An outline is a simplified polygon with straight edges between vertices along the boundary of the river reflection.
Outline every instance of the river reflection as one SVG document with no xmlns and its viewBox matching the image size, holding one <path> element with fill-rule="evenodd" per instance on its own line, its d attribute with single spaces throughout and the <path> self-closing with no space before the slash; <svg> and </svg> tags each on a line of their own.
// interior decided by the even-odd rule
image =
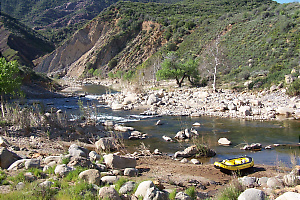
<svg viewBox="0 0 300 200">
<path fill-rule="evenodd" d="M 216 151 L 218 153 L 214 158 L 202 160 L 205 162 L 213 163 L 214 161 L 247 154 L 247 155 L 252 156 L 257 164 L 261 164 L 276 165 L 283 164 L 287 166 L 291 166 L 291 156 L 296 156 L 296 161 L 299 166 L 300 162 L 300 147 L 295 146 L 293 147 L 286 146 L 282 147 L 276 147 L 270 150 L 264 150 L 255 152 L 251 151 L 239 150 L 244 144 L 260 143 L 264 146 L 275 144 L 296 144 L 299 142 L 300 132 L 300 123 L 297 121 L 280 121 L 270 122 L 248 121 L 236 119 L 227 119 L 207 117 L 192 118 L 188 117 L 178 117 L 164 116 L 159 118 L 164 124 L 160 126 L 156 126 L 153 124 L 159 119 L 149 119 L 136 122 L 131 122 L 128 124 L 141 131 L 149 134 L 150 138 L 143 141 L 147 147 L 148 144 L 151 150 L 158 148 L 160 151 L 172 154 L 176 151 L 182 150 L 186 147 L 197 142 L 205 143 Z M 186 128 L 191 128 L 193 123 L 198 122 L 202 125 L 199 127 L 193 127 L 199 132 L 199 139 L 196 141 L 192 141 L 173 143 L 165 142 L 162 138 L 163 135 L 174 137 L 177 132 Z M 219 146 L 217 142 L 220 137 L 226 137 L 232 142 L 232 146 Z M 129 141 L 128 146 L 138 146 L 140 141 Z"/>
</svg>

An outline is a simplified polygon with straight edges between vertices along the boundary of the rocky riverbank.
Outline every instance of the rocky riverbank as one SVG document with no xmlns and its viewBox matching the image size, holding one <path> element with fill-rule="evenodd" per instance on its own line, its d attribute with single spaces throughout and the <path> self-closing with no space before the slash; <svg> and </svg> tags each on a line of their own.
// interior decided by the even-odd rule
<svg viewBox="0 0 300 200">
<path fill-rule="evenodd" d="M 191 88 L 187 87 L 179 88 L 174 87 L 172 88 L 168 87 L 167 89 L 149 90 L 145 92 L 137 93 L 128 90 L 118 93 L 102 95 L 99 99 L 99 101 L 104 102 L 110 106 L 114 110 L 122 109 L 126 110 L 138 108 L 144 108 L 147 110 L 142 114 L 149 115 L 163 115 L 186 116 L 196 117 L 205 115 L 228 118 L 237 118 L 251 120 L 265 120 L 288 119 L 300 119 L 300 97 L 291 97 L 285 94 L 285 89 L 278 87 L 273 88 L 259 92 L 236 92 L 232 90 L 220 90 L 219 92 L 215 92 L 208 88 Z"/>
<path fill-rule="evenodd" d="M 214 168 L 212 164 L 204 165 L 187 160 L 183 162 L 164 155 L 149 151 L 143 155 L 139 152 L 123 155 L 119 153 L 101 153 L 100 149 L 108 144 L 100 140 L 93 145 L 77 144 L 73 142 L 67 144 L 62 141 L 48 141 L 44 138 L 35 137 L 30 139 L 23 138 L 24 145 L 20 146 L 21 137 L 18 141 L 0 137 L 1 177 L 1 192 L 0 197 L 4 199 L 12 199 L 8 197 L 17 197 L 21 191 L 24 198 L 31 194 L 40 195 L 39 191 L 44 190 L 44 195 L 48 195 L 54 199 L 63 193 L 65 198 L 68 194 L 65 190 L 84 182 L 92 186 L 81 190 L 78 194 L 81 199 L 85 199 L 87 194 L 92 195 L 93 199 L 137 199 L 141 197 L 145 199 L 222 199 L 221 194 L 229 187 L 236 187 L 238 199 L 254 199 L 258 200 L 271 199 L 281 200 L 286 199 L 292 200 L 299 199 L 300 185 L 300 168 L 289 169 L 277 166 L 256 165 L 252 168 L 239 174 L 228 174 Z M 30 144 L 35 142 L 42 143 L 42 146 L 33 148 Z M 74 196 L 77 191 L 73 188 Z M 68 186 L 61 184 L 67 182 Z"/>
</svg>

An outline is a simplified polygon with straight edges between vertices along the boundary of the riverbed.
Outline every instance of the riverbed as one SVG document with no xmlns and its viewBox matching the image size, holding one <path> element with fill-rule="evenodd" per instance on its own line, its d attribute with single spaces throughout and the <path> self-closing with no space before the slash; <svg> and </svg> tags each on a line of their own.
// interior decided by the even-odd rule
<svg viewBox="0 0 300 200">
<path fill-rule="evenodd" d="M 132 140 L 124 141 L 130 152 L 137 150 L 142 143 L 152 151 L 156 149 L 171 156 L 177 151 L 181 151 L 188 146 L 199 142 L 207 145 L 216 151 L 217 155 L 212 158 L 203 158 L 200 162 L 207 163 L 212 163 L 215 161 L 243 155 L 247 155 L 254 158 L 255 163 L 278 166 L 291 166 L 295 164 L 300 165 L 300 147 L 296 146 L 300 141 L 300 121 L 296 120 L 270 121 L 252 121 L 241 119 L 234 119 L 203 116 L 199 117 L 179 116 L 158 116 L 147 117 L 140 115 L 144 110 L 114 111 L 106 105 L 98 102 L 97 99 L 100 95 L 105 93 L 116 92 L 106 87 L 98 85 L 88 85 L 81 88 L 79 92 L 87 93 L 84 97 L 75 97 L 40 100 L 47 104 L 62 110 L 71 118 L 77 118 L 80 114 L 80 108 L 79 104 L 81 103 L 86 107 L 93 107 L 92 113 L 98 121 L 112 120 L 133 127 L 137 130 L 148 134 L 148 138 L 143 140 Z M 201 127 L 193 127 L 199 132 L 199 138 L 180 142 L 176 141 L 174 142 L 166 142 L 161 137 L 165 135 L 173 138 L 178 131 L 192 128 L 195 122 L 201 123 Z M 271 149 L 263 149 L 260 151 L 246 151 L 240 149 L 244 144 L 261 143 L 264 147 L 269 145 L 282 144 Z M 227 137 L 233 144 L 229 146 L 221 146 L 217 144 L 218 138 Z M 158 120 L 161 120 L 162 125 L 155 125 Z"/>
</svg>

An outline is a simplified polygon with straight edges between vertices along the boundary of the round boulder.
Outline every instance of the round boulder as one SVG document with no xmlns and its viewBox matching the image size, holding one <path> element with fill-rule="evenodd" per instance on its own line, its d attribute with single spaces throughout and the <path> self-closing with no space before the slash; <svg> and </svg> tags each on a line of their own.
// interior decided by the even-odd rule
<svg viewBox="0 0 300 200">
<path fill-rule="evenodd" d="M 140 183 L 134 195 L 137 197 L 141 196 L 144 197 L 145 197 L 146 194 L 148 189 L 152 187 L 155 187 L 154 183 L 151 181 L 145 181 L 141 183 Z"/>
<path fill-rule="evenodd" d="M 79 174 L 79 178 L 82 179 L 87 182 L 91 184 L 93 184 L 100 185 L 101 177 L 101 175 L 99 171 L 95 169 L 89 169 L 84 171 Z"/>
<path fill-rule="evenodd" d="M 300 198 L 300 194 L 295 192 L 287 192 L 283 194 L 274 200 L 299 200 Z"/>
<path fill-rule="evenodd" d="M 238 200 L 263 200 L 265 199 L 265 195 L 264 192 L 258 189 L 252 188 L 248 189 L 247 188 L 244 192 L 239 195 Z"/>
<path fill-rule="evenodd" d="M 104 187 L 100 188 L 98 197 L 100 198 L 98 199 L 104 199 L 117 200 L 121 200 L 121 199 L 118 193 L 114 188 L 110 187 Z"/>
<path fill-rule="evenodd" d="M 69 167 L 65 164 L 61 164 L 63 165 L 57 165 L 54 171 L 55 174 L 61 176 L 61 177 L 66 176 L 69 172 L 73 170 L 73 168 Z"/>
</svg>

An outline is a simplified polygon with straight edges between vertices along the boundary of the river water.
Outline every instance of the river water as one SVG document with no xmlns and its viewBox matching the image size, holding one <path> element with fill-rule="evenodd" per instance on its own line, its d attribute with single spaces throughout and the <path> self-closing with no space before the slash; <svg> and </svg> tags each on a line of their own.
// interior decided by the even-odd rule
<svg viewBox="0 0 300 200">
<path fill-rule="evenodd" d="M 147 133 L 149 137 L 143 140 L 129 140 L 124 142 L 130 152 L 137 150 L 141 142 L 151 150 L 158 149 L 162 152 L 167 153 L 171 155 L 178 151 L 182 150 L 190 145 L 200 142 L 205 144 L 216 151 L 217 155 L 212 158 L 204 158 L 200 160 L 205 163 L 211 163 L 222 159 L 246 155 L 250 156 L 254 158 L 255 163 L 260 164 L 286 166 L 290 167 L 294 164 L 300 165 L 300 146 L 290 146 L 287 144 L 298 144 L 300 139 L 300 121 L 295 120 L 273 121 L 268 121 L 264 122 L 258 121 L 249 121 L 238 119 L 228 119 L 212 117 L 199 117 L 195 118 L 175 116 L 168 116 L 144 118 L 144 116 L 138 115 L 142 112 L 141 110 L 121 111 L 114 111 L 105 105 L 101 105 L 95 100 L 97 96 L 107 92 L 115 92 L 105 87 L 97 85 L 87 85 L 82 88 L 81 92 L 86 92 L 90 94 L 82 98 L 77 97 L 56 99 L 45 99 L 41 101 L 50 104 L 66 112 L 72 118 L 77 118 L 79 111 L 78 101 L 80 100 L 86 107 L 90 106 L 94 106 L 95 116 L 99 121 L 114 120 L 119 123 L 123 123 L 127 126 L 131 126 L 143 133 Z M 198 139 L 182 142 L 167 142 L 162 139 L 163 135 L 169 136 L 173 138 L 177 132 L 186 128 L 190 129 L 195 122 L 199 122 L 202 126 L 198 127 L 193 127 L 198 131 L 199 135 Z M 246 143 L 260 143 L 264 146 L 275 144 L 286 144 L 289 146 L 281 146 L 268 150 L 264 149 L 261 151 L 247 151 L 239 149 Z M 220 146 L 216 143 L 220 137 L 226 137 L 232 142 L 232 146 Z M 162 125 L 156 126 L 155 123 L 161 119 Z"/>
</svg>

